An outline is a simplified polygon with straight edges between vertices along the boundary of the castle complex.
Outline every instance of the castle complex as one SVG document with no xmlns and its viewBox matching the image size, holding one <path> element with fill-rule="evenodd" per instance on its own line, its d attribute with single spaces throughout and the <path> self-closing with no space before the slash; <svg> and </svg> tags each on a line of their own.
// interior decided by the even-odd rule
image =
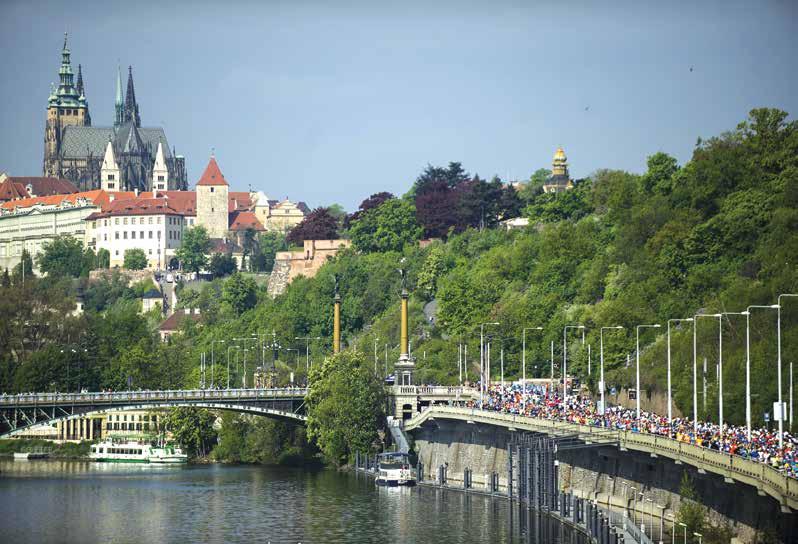
<svg viewBox="0 0 798 544">
<path fill-rule="evenodd" d="M 132 68 L 128 69 L 127 90 L 123 101 L 121 71 L 117 73 L 114 125 L 110 127 L 93 127 L 83 80 L 82 67 L 78 65 L 77 81 L 75 81 L 67 41 L 65 36 L 59 73 L 59 85 L 51 91 L 48 101 L 44 142 L 43 172 L 45 176 L 68 179 L 81 191 L 103 188 L 99 180 L 111 181 L 115 190 L 129 191 L 170 190 L 184 190 L 188 187 L 184 156 L 174 155 L 174 150 L 170 148 L 163 129 L 159 127 L 148 128 L 142 127 L 133 81 Z"/>
</svg>

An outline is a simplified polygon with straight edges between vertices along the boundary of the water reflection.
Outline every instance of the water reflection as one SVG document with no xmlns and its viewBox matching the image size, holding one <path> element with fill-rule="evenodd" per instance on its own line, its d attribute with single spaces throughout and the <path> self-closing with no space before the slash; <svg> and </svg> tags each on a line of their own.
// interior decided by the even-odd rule
<svg viewBox="0 0 798 544">
<path fill-rule="evenodd" d="M 161 467 L 60 461 L 0 462 L 0 515 L 5 527 L 0 540 L 11 542 L 207 542 L 230 543 L 259 541 L 318 543 L 337 542 L 393 542 L 446 544 L 463 542 L 518 543 L 582 543 L 581 537 L 568 528 L 500 500 L 433 488 L 387 488 L 374 486 L 372 479 L 360 475 L 342 474 L 329 470 L 313 472 L 278 467 L 218 466 Z"/>
</svg>

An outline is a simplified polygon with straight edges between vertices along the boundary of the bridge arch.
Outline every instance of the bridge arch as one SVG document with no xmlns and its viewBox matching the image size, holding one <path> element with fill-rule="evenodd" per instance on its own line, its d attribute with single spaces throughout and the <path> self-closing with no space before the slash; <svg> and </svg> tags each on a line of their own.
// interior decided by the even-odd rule
<svg viewBox="0 0 798 544">
<path fill-rule="evenodd" d="M 214 410 L 225 410 L 271 418 L 281 421 L 298 425 L 306 425 L 307 416 L 299 413 L 253 405 L 215 402 L 196 402 L 186 401 L 184 402 L 156 403 L 121 405 L 110 407 L 104 407 L 41 419 L 5 432 L 0 433 L 0 438 L 6 438 L 13 437 L 36 425 L 49 424 L 86 417 L 96 414 L 104 414 L 117 412 L 134 411 L 162 410 L 180 407 L 204 408 Z"/>
</svg>

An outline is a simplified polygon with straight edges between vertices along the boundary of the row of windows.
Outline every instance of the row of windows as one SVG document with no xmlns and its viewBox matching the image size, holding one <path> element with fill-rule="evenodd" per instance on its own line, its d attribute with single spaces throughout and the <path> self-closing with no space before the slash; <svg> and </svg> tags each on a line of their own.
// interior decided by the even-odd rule
<svg viewBox="0 0 798 544">
<path fill-rule="evenodd" d="M 107 453 L 103 450 L 107 450 L 108 454 L 136 455 L 142 455 L 142 449 L 124 448 L 101 448 L 91 448 L 94 450 L 99 450 L 95 453 Z"/>
<path fill-rule="evenodd" d="M 153 252 L 152 249 L 148 249 L 148 254 L 151 255 L 152 255 Z M 115 250 L 115 256 L 119 256 L 119 250 Z M 157 248 L 157 254 L 160 255 L 160 248 Z"/>
<path fill-rule="evenodd" d="M 128 423 L 108 422 L 106 425 L 106 431 L 116 431 L 120 430 L 127 431 L 127 430 L 132 431 L 148 431 L 150 427 L 150 423 Z M 157 430 L 157 425 L 153 424 L 153 428 Z"/>
<path fill-rule="evenodd" d="M 180 239 L 179 232 L 169 231 L 169 239 Z M 128 231 L 122 231 L 122 239 L 128 239 Z M 130 231 L 130 239 L 136 239 L 136 231 Z M 145 231 L 139 231 L 139 239 L 145 239 Z M 153 239 L 153 231 L 149 230 L 147 238 L 149 239 Z M 118 231 L 114 233 L 115 235 L 115 239 L 120 240 L 120 232 Z M 160 239 L 161 237 L 161 231 L 155 231 L 157 234 L 157 238 Z M 107 242 L 108 236 L 105 232 L 103 239 Z M 176 234 L 179 235 L 173 238 L 172 234 Z"/>
<path fill-rule="evenodd" d="M 122 217 L 122 224 L 127 225 L 128 223 L 133 224 L 139 224 L 144 225 L 145 223 L 150 224 L 154 223 L 152 215 L 147 217 Z M 176 225 L 181 224 L 181 218 L 177 217 L 169 216 L 167 224 L 171 224 Z M 162 224 L 161 216 L 155 216 L 155 224 Z M 117 216 L 114 220 L 114 224 L 119 225 L 121 220 Z M 104 219 L 104 226 L 109 226 L 109 219 Z"/>
<path fill-rule="evenodd" d="M 157 422 L 158 415 L 152 415 L 146 414 L 142 415 L 130 414 L 130 421 L 136 421 L 137 419 L 140 421 L 150 421 L 151 416 L 153 422 Z M 120 414 L 113 414 L 108 416 L 108 421 L 128 421 L 128 415 L 126 414 L 118 415 Z"/>
</svg>

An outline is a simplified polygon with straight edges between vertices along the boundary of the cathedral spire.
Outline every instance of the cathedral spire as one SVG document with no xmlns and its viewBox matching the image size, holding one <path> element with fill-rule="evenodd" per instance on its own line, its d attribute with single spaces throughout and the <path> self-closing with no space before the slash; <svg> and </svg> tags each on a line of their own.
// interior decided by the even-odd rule
<svg viewBox="0 0 798 544">
<path fill-rule="evenodd" d="M 64 44 L 62 50 L 62 63 L 59 72 L 60 83 L 59 81 L 58 95 L 71 98 L 76 98 L 79 96 L 74 88 L 73 79 L 74 76 L 71 68 L 70 53 L 67 44 L 67 32 L 64 35 Z"/>
<path fill-rule="evenodd" d="M 78 70 L 77 81 L 76 85 L 79 96 L 85 96 L 83 79 L 82 72 L 82 67 L 80 63 L 78 66 Z"/>
<path fill-rule="evenodd" d="M 129 71 L 127 85 L 127 90 L 125 99 L 124 116 L 124 122 L 133 122 L 136 127 L 140 127 L 141 125 L 138 107 L 136 102 L 132 71 L 132 66 L 129 66 Z"/>
<path fill-rule="evenodd" d="M 124 105 L 122 91 L 122 87 L 121 68 L 118 64 L 118 70 L 116 86 L 114 127 L 121 126 L 124 122 Z"/>
</svg>

